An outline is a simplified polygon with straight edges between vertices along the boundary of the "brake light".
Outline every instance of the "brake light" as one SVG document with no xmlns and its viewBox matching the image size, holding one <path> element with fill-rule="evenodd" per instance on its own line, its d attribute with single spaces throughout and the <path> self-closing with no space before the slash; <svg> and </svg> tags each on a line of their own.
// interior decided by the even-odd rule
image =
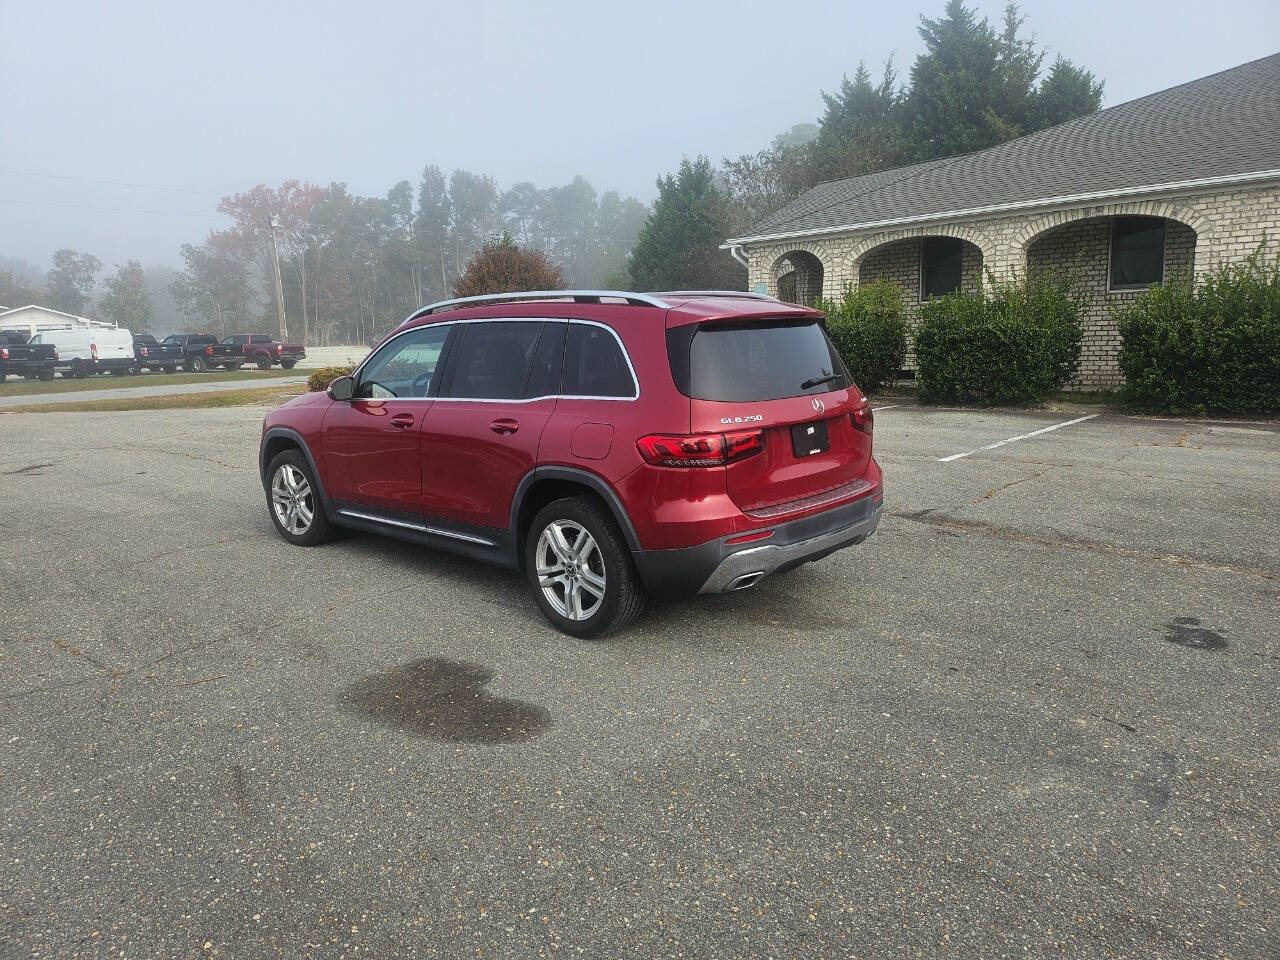
<svg viewBox="0 0 1280 960">
<path fill-rule="evenodd" d="M 671 435 L 647 435 L 636 442 L 643 459 L 654 465 L 679 468 L 717 467 L 749 457 L 764 450 L 763 431 L 743 431 L 727 434 Z"/>
<path fill-rule="evenodd" d="M 140 352 L 143 357 L 148 357 L 148 349 L 145 345 L 140 348 Z"/>
<path fill-rule="evenodd" d="M 867 406 L 856 410 L 850 415 L 850 418 L 854 429 L 869 434 L 873 433 L 873 412 L 871 406 Z"/>
<path fill-rule="evenodd" d="M 91 358 L 96 361 L 99 357 L 98 346 L 96 342 L 91 342 L 90 346 L 91 354 Z"/>
<path fill-rule="evenodd" d="M 211 356 L 215 353 L 212 345 L 208 345 L 210 346 L 206 346 L 205 351 L 204 351 L 207 356 Z"/>
<path fill-rule="evenodd" d="M 6 360 L 9 359 L 9 351 L 7 347 L 0 347 L 0 359 Z"/>
<path fill-rule="evenodd" d="M 283 351 L 283 346 L 277 343 L 275 350 L 276 355 L 281 355 Z"/>
</svg>

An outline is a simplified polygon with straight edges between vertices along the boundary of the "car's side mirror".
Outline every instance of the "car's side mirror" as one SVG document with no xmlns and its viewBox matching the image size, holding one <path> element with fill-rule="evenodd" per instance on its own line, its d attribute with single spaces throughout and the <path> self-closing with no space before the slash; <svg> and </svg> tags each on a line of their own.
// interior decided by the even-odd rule
<svg viewBox="0 0 1280 960">
<path fill-rule="evenodd" d="M 348 375 L 335 378 L 329 385 L 327 389 L 328 394 L 334 401 L 348 401 L 352 399 L 355 384 L 353 376 Z"/>
</svg>

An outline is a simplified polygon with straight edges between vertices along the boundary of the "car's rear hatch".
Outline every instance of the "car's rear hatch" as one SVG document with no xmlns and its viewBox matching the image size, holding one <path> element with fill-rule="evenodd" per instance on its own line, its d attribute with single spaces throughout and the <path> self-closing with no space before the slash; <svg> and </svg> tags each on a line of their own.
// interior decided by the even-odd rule
<svg viewBox="0 0 1280 960">
<path fill-rule="evenodd" d="M 815 314 L 799 316 L 720 319 L 668 328 L 668 353 L 677 387 L 690 398 L 691 433 L 742 434 L 741 447 L 748 452 L 725 466 L 727 493 L 740 509 L 761 519 L 772 519 L 851 498 L 868 487 L 862 479 L 870 461 L 872 445 L 871 422 L 866 399 L 854 385 Z"/>
</svg>

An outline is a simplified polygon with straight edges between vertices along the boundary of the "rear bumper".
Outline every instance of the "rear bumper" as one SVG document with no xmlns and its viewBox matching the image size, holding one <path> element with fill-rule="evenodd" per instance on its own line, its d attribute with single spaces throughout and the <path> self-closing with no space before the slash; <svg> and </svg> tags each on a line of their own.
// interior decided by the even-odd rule
<svg viewBox="0 0 1280 960">
<path fill-rule="evenodd" d="M 634 552 L 633 556 L 642 579 L 650 592 L 659 595 L 675 595 L 717 593 L 747 588 L 769 575 L 791 569 L 803 563 L 822 558 L 840 549 L 860 543 L 876 531 L 882 511 L 882 490 L 878 487 L 873 493 L 847 504 L 794 521 L 777 525 L 768 539 L 735 545 L 726 543 L 727 537 L 688 548 Z"/>
</svg>

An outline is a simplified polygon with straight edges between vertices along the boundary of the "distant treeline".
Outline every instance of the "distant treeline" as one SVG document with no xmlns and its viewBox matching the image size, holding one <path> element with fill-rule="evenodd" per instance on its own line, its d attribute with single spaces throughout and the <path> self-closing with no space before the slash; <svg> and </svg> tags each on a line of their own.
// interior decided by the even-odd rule
<svg viewBox="0 0 1280 960">
<path fill-rule="evenodd" d="M 958 0 L 948 0 L 941 19 L 921 18 L 922 49 L 902 86 L 890 61 L 876 80 L 862 62 L 834 93 L 822 93 L 824 112 L 817 122 L 798 124 L 759 153 L 722 161 L 718 169 L 702 156 L 659 179 L 654 208 L 611 191 L 600 195 L 584 177 L 546 190 L 524 181 L 504 190 L 489 176 L 457 169 L 449 176 L 428 164 L 415 184 L 403 179 L 380 198 L 354 195 L 340 182 L 325 187 L 293 181 L 224 198 L 218 208 L 232 224 L 181 250 L 185 268 L 168 287 L 188 327 L 220 334 L 275 326 L 270 218 L 274 217 L 290 334 L 316 344 L 358 341 L 393 324 L 422 303 L 449 296 L 467 260 L 485 240 L 505 232 L 519 244 L 545 251 L 570 286 L 652 288 L 744 286 L 746 273 L 718 244 L 742 233 L 817 183 L 985 148 L 1098 110 L 1102 95 L 1102 82 L 1060 56 L 1045 70 L 1045 52 L 1022 34 L 1023 19 L 1013 4 L 995 27 Z M 138 330 L 156 322 L 154 273 L 132 260 L 96 287 L 103 265 L 90 255 L 60 250 L 41 290 L 20 274 L 0 269 L 0 305 L 39 302 L 75 313 L 96 312 Z"/>
</svg>

